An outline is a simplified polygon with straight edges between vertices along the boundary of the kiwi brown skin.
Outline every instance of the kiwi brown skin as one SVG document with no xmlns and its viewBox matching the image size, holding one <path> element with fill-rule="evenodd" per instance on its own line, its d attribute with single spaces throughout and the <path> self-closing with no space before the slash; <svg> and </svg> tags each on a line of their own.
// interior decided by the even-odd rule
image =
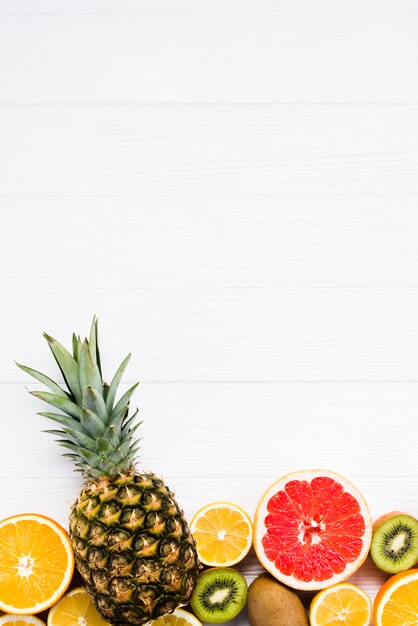
<svg viewBox="0 0 418 626">
<path fill-rule="evenodd" d="M 250 585 L 248 591 L 247 604 L 247 608 L 249 620 L 251 626 L 309 626 L 309 622 L 307 613 L 301 601 L 296 593 L 280 583 L 268 574 L 262 574 L 255 579 Z"/>
<path fill-rule="evenodd" d="M 377 567 L 388 573 L 395 574 L 406 570 L 414 566 L 418 561 L 418 520 L 408 514 L 397 511 L 393 511 L 379 517 L 373 524 L 373 535 L 371 544 L 370 555 Z M 403 546 L 399 546 L 397 554 L 391 547 L 389 541 L 397 534 L 403 532 L 407 538 Z"/>
<path fill-rule="evenodd" d="M 387 513 L 383 514 L 379 517 L 373 522 L 373 535 L 383 523 L 392 518 L 399 515 L 409 515 L 408 513 L 400 511 L 394 510 L 396 511 L 391 511 Z"/>
</svg>

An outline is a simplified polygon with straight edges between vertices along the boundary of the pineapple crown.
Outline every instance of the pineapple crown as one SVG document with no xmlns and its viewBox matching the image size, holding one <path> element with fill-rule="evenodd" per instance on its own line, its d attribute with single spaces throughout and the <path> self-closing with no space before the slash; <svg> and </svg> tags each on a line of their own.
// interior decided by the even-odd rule
<svg viewBox="0 0 418 626">
<path fill-rule="evenodd" d="M 129 406 L 131 397 L 139 382 L 133 386 L 116 402 L 117 389 L 131 356 L 130 354 L 122 361 L 109 386 L 103 381 L 98 343 L 98 320 L 94 315 L 89 337 L 82 341 L 79 335 L 72 334 L 72 354 L 56 340 L 46 333 L 43 334 L 59 367 L 67 389 L 63 388 L 47 376 L 22 364 L 16 363 L 22 370 L 48 387 L 52 392 L 32 391 L 31 394 L 58 409 L 62 412 L 40 412 L 39 414 L 61 425 L 61 429 L 44 431 L 59 437 L 58 444 L 72 451 L 63 455 L 75 462 L 76 470 L 82 472 L 85 477 L 94 479 L 104 475 L 113 476 L 127 472 L 133 468 L 135 455 L 139 447 L 138 442 L 133 439 L 134 433 L 141 423 L 134 423 L 138 409 L 129 417 Z"/>
</svg>

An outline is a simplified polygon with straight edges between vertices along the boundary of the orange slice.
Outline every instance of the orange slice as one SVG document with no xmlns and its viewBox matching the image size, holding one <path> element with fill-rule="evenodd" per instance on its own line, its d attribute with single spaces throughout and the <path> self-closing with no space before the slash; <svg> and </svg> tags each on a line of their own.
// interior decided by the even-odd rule
<svg viewBox="0 0 418 626">
<path fill-rule="evenodd" d="M 373 608 L 373 621 L 375 626 L 412 626 L 418 623 L 418 569 L 411 569 L 393 576 L 386 581 L 376 596 Z"/>
<path fill-rule="evenodd" d="M 172 614 L 166 615 L 159 618 L 151 622 L 150 622 L 149 626 L 202 626 L 201 622 L 192 614 L 182 609 L 176 609 Z"/>
<path fill-rule="evenodd" d="M 315 596 L 311 604 L 310 611 L 310 622 L 311 626 L 341 626 L 342 623 L 346 626 L 369 626 L 372 612 L 372 605 L 371 600 L 365 592 L 353 584 L 347 583 L 340 583 L 322 591 Z"/>
<path fill-rule="evenodd" d="M 193 518 L 190 525 L 191 531 L 195 539 L 199 558 L 202 563 L 211 566 L 229 567 L 241 561 L 249 551 L 252 543 L 252 522 L 246 512 L 234 504 L 223 502 L 215 502 L 208 505 L 198 511 Z"/>
<path fill-rule="evenodd" d="M 74 568 L 74 557 L 69 537 L 63 528 L 53 520 L 37 514 L 21 514 L 0 521 L 0 609 L 11 614 L 26 615 L 40 612 L 52 606 L 64 593 L 70 584 Z"/>
<path fill-rule="evenodd" d="M 108 622 L 103 620 L 94 606 L 90 598 L 85 590 L 79 587 L 66 594 L 49 612 L 47 622 L 48 626 L 109 626 Z"/>
<path fill-rule="evenodd" d="M 9 626 L 45 626 L 45 623 L 38 618 L 34 616 L 26 616 L 12 615 L 3 615 L 0 619 L 0 625 L 2 626 L 6 624 Z"/>
</svg>

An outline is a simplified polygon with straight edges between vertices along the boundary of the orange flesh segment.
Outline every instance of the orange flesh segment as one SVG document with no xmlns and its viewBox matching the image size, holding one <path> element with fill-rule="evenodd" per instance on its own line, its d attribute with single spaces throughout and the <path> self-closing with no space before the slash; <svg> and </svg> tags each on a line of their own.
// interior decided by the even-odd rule
<svg viewBox="0 0 418 626">
<path fill-rule="evenodd" d="M 211 562 L 215 561 L 219 564 L 225 564 L 240 558 L 240 557 L 247 547 L 251 533 L 251 528 L 247 520 L 243 517 L 242 513 L 226 506 L 220 506 L 209 510 L 197 520 L 193 532 L 197 544 L 200 557 Z"/>
<path fill-rule="evenodd" d="M 21 520 L 3 526 L 0 530 L 0 597 L 5 604 L 12 606 L 17 610 L 38 605 L 47 601 L 61 585 L 69 566 L 69 557 L 61 539 L 49 525 L 33 520 Z"/>
<path fill-rule="evenodd" d="M 342 622 L 346 626 L 362 626 L 369 624 L 371 611 L 370 606 L 365 598 L 354 590 L 349 588 L 341 588 L 326 595 L 316 612 L 316 618 L 315 623 L 319 626 L 341 626 Z"/>
<path fill-rule="evenodd" d="M 398 587 L 392 592 L 389 599 L 385 604 L 382 615 L 381 626 L 415 626 L 418 622 L 418 578 Z"/>
</svg>

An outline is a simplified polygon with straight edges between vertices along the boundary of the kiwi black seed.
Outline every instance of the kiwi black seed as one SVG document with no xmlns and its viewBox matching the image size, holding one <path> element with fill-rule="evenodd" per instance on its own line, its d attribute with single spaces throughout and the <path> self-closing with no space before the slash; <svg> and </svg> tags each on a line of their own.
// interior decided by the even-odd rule
<svg viewBox="0 0 418 626">
<path fill-rule="evenodd" d="M 399 514 L 391 517 L 379 525 L 374 532 L 372 540 L 370 554 L 375 564 L 381 569 L 386 572 L 394 574 L 408 569 L 414 566 L 418 561 L 418 522 L 414 517 L 404 514 Z"/>
<path fill-rule="evenodd" d="M 191 600 L 191 605 L 193 610 L 197 617 L 203 621 L 216 624 L 228 622 L 238 615 L 245 605 L 247 597 L 247 585 L 246 580 L 242 574 L 235 570 L 230 568 L 212 568 L 203 572 L 199 577 L 197 585 Z"/>
</svg>

